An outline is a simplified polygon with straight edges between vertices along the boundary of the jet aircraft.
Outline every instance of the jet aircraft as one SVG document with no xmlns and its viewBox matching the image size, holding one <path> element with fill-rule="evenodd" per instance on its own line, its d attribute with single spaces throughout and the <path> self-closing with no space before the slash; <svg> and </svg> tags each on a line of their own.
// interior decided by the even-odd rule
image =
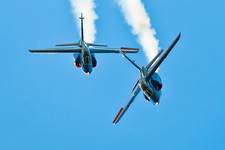
<svg viewBox="0 0 225 150">
<path fill-rule="evenodd" d="M 162 81 L 158 73 L 156 73 L 156 71 L 160 65 L 168 55 L 174 47 L 180 38 L 181 34 L 179 34 L 167 50 L 163 51 L 161 50 L 152 60 L 147 66 L 140 67 L 134 62 L 136 61 L 131 60 L 125 53 L 121 52 L 124 57 L 140 71 L 140 77 L 138 81 L 136 83 L 132 91 L 131 96 L 128 102 L 125 106 L 121 108 L 116 116 L 113 121 L 113 124 L 117 124 L 128 109 L 133 102 L 135 98 L 141 90 L 143 92 L 144 96 L 148 102 L 149 101 L 152 100 L 155 105 L 159 105 L 159 102 L 161 94 L 162 85 Z"/>
<path fill-rule="evenodd" d="M 70 43 L 55 45 L 58 46 L 64 46 L 60 48 L 36 49 L 36 50 L 29 49 L 31 50 L 28 50 L 32 53 L 54 54 L 71 53 L 73 54 L 74 60 L 74 64 L 77 68 L 81 68 L 82 66 L 82 69 L 86 75 L 91 75 L 89 74 L 93 71 L 91 70 L 96 67 L 97 63 L 97 61 L 95 57 L 95 53 L 121 53 L 121 51 L 125 53 L 136 53 L 140 50 L 136 48 L 129 48 L 125 47 L 117 48 L 109 48 L 105 45 L 98 44 L 92 43 L 84 42 L 83 23 L 84 18 L 81 12 L 81 16 L 79 18 L 81 21 L 81 38 L 79 42 L 75 43 Z M 70 47 L 65 47 L 68 46 Z M 78 47 L 73 47 L 76 46 Z"/>
</svg>

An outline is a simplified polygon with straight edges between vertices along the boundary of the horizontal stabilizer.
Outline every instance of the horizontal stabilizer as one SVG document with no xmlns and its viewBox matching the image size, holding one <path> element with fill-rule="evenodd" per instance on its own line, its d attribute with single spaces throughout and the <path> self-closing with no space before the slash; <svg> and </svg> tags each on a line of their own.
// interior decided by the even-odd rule
<svg viewBox="0 0 225 150">
<path fill-rule="evenodd" d="M 83 13 L 80 14 L 82 15 L 78 18 L 82 20 L 83 19 L 84 19 Z"/>
<path fill-rule="evenodd" d="M 107 47 L 107 45 L 101 44 L 89 43 L 87 43 L 88 46 L 92 46 L 101 47 Z"/>
<path fill-rule="evenodd" d="M 80 43 L 67 43 L 63 44 L 59 44 L 55 46 L 80 46 Z"/>
</svg>

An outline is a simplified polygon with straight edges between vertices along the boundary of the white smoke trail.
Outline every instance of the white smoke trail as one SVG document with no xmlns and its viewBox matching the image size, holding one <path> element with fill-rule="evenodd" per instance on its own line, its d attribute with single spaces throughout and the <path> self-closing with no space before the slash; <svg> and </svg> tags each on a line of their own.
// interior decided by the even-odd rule
<svg viewBox="0 0 225 150">
<path fill-rule="evenodd" d="M 137 35 L 139 44 L 141 44 L 148 59 L 151 60 L 157 53 L 159 49 L 159 43 L 155 36 L 156 33 L 154 29 L 151 27 L 150 18 L 147 13 L 141 0 L 117 0 L 118 5 L 121 7 L 122 11 L 127 22 L 129 26 L 131 26 L 133 34 L 136 35 Z"/>
<path fill-rule="evenodd" d="M 94 10 L 96 6 L 94 0 L 70 0 L 71 6 L 72 6 L 72 10 L 76 20 L 78 28 L 80 29 L 80 22 L 79 18 L 82 12 L 85 18 L 84 21 L 84 38 L 86 42 L 88 42 L 93 43 L 95 39 L 96 32 L 95 21 L 98 17 Z"/>
</svg>

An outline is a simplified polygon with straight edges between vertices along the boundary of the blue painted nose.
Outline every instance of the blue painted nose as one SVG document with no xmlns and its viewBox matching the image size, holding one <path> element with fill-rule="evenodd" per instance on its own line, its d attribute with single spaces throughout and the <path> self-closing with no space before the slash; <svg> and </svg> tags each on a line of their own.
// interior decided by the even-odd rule
<svg viewBox="0 0 225 150">
<path fill-rule="evenodd" d="M 83 65 L 83 70 L 86 75 L 90 75 L 91 71 L 92 73 L 92 69 L 93 68 L 89 67 L 89 65 Z"/>
</svg>

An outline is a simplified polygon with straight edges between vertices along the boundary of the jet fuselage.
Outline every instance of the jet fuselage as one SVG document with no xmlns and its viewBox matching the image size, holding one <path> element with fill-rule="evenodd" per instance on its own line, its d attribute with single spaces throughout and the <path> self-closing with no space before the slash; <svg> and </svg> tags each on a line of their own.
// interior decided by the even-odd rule
<svg viewBox="0 0 225 150">
<path fill-rule="evenodd" d="M 155 73 L 154 73 L 150 79 L 151 80 L 147 80 L 143 74 L 145 73 L 141 73 L 141 79 L 139 81 L 139 86 L 143 93 L 145 97 L 148 101 L 153 100 L 154 105 L 155 104 L 159 104 L 159 102 L 161 94 L 162 82 L 160 77 L 159 74 Z"/>
<path fill-rule="evenodd" d="M 82 55 L 81 59 L 82 58 L 81 60 L 82 68 L 85 74 L 89 75 L 92 71 L 92 66 L 93 68 L 92 61 L 92 56 L 88 46 L 87 46 L 85 42 L 82 42 L 82 46 L 81 57 Z"/>
<path fill-rule="evenodd" d="M 74 54 L 75 63 L 76 67 L 81 68 L 83 69 L 81 70 L 83 70 L 85 74 L 90 75 L 90 74 L 92 71 L 93 67 L 95 67 L 97 63 L 96 59 L 95 58 L 94 54 L 91 54 L 89 46 L 83 41 L 79 42 L 81 43 L 81 53 L 78 55 Z"/>
</svg>

